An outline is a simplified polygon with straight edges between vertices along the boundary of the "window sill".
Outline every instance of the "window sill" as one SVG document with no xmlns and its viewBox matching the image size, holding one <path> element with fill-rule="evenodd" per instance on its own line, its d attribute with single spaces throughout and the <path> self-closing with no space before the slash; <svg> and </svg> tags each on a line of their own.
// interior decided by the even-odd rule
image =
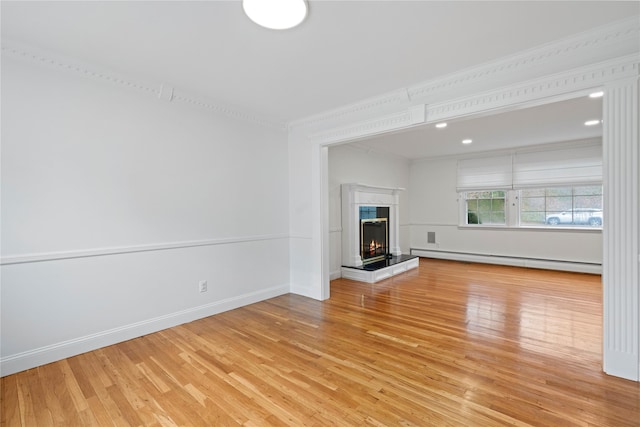
<svg viewBox="0 0 640 427">
<path fill-rule="evenodd" d="M 577 226 L 573 227 L 561 226 L 556 226 L 552 227 L 546 226 L 519 226 L 497 225 L 458 225 L 458 229 L 463 230 L 496 230 L 525 231 L 558 232 L 578 232 L 582 233 L 586 232 L 591 233 L 602 233 L 602 227 L 588 227 L 590 226 L 583 227 Z"/>
<path fill-rule="evenodd" d="M 465 229 L 469 230 L 476 229 L 501 229 L 501 230 L 517 228 L 518 227 L 512 227 L 505 225 L 482 225 L 484 224 L 476 225 L 468 225 L 464 224 L 466 225 L 458 225 L 458 229 Z"/>
</svg>

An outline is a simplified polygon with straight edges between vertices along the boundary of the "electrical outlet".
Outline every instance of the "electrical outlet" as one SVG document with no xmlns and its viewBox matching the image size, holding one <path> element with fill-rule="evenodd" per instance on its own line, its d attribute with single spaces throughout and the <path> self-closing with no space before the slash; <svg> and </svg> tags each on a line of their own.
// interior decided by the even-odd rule
<svg viewBox="0 0 640 427">
<path fill-rule="evenodd" d="M 206 280 L 201 280 L 199 283 L 199 292 L 202 293 L 207 292 L 208 288 L 208 284 Z"/>
</svg>

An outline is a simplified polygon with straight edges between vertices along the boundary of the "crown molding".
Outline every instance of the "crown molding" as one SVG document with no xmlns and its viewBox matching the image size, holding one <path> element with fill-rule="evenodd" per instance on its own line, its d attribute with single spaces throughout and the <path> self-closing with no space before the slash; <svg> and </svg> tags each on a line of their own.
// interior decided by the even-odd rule
<svg viewBox="0 0 640 427">
<path fill-rule="evenodd" d="M 348 141 L 362 137 L 367 137 L 425 123 L 426 117 L 426 106 L 421 104 L 399 112 L 384 115 L 375 119 L 358 122 L 347 126 L 338 127 L 314 134 L 307 136 L 313 143 L 325 145 L 344 141 Z"/>
<path fill-rule="evenodd" d="M 371 110 L 379 110 L 386 107 L 393 108 L 397 110 L 399 106 L 406 106 L 410 101 L 409 95 L 406 89 L 401 89 L 395 91 L 379 95 L 379 96 L 369 98 L 331 110 L 291 122 L 288 127 L 290 130 L 299 128 L 310 127 L 321 124 L 325 122 L 351 116 L 361 112 L 365 112 Z"/>
<path fill-rule="evenodd" d="M 355 140 L 394 131 L 402 130 L 414 126 L 503 109 L 515 108 L 525 105 L 530 106 L 537 103 L 544 103 L 575 96 L 578 92 L 603 86 L 609 82 L 633 77 L 637 78 L 640 74 L 640 55 L 635 54 L 552 75 L 442 103 L 430 105 L 418 104 L 394 113 L 384 114 L 372 119 L 355 122 L 349 125 L 328 128 L 320 132 L 309 134 L 308 138 L 312 143 L 323 145 Z"/>
<path fill-rule="evenodd" d="M 223 104 L 208 100 L 204 98 L 194 95 L 188 95 L 177 91 L 173 95 L 172 101 L 180 102 L 218 113 L 237 120 L 247 122 L 267 128 L 285 132 L 287 131 L 287 125 L 283 122 L 279 122 L 260 117 L 261 116 L 245 112 L 240 109 L 227 106 Z"/>
<path fill-rule="evenodd" d="M 428 104 L 451 98 L 452 93 L 461 91 L 465 88 L 475 93 L 492 88 L 490 83 L 503 80 L 505 75 L 513 76 L 514 82 L 554 74 L 553 67 L 557 62 L 567 61 L 563 69 L 584 67 L 595 62 L 606 61 L 613 57 L 621 57 L 637 55 L 640 50 L 640 23 L 636 16 L 625 19 L 536 47 L 493 61 L 394 91 L 295 121 L 289 124 L 289 129 L 329 126 L 341 120 L 346 121 L 352 120 L 355 113 L 373 115 L 382 113 L 382 107 L 394 106 L 399 107 L 417 103 Z M 535 74 L 530 70 L 537 68 Z"/>
<path fill-rule="evenodd" d="M 505 74 L 512 74 L 533 67 L 541 67 L 568 57 L 583 55 L 588 62 L 584 64 L 576 64 L 572 68 L 594 62 L 606 60 L 606 55 L 610 55 L 611 47 L 615 47 L 622 52 L 613 56 L 622 56 L 637 53 L 640 46 L 640 23 L 637 17 L 622 20 L 571 36 L 548 43 L 493 61 L 463 70 L 437 79 L 413 86 L 406 90 L 413 101 L 429 97 L 436 93 L 446 91 L 452 88 L 481 82 L 489 78 L 501 78 Z"/>
<path fill-rule="evenodd" d="M 519 104 L 526 104 L 530 106 L 537 100 L 543 99 L 544 102 L 548 102 L 549 98 L 562 96 L 568 92 L 576 92 L 602 86 L 606 83 L 615 80 L 623 79 L 639 75 L 640 65 L 640 57 L 638 53 L 548 76 L 501 88 L 487 92 L 446 102 L 427 105 L 427 123 L 437 122 L 455 117 L 457 118 L 487 111 L 510 107 Z"/>
<path fill-rule="evenodd" d="M 54 52 L 44 50 L 34 47 L 2 39 L 1 54 L 6 55 L 79 76 L 88 78 L 101 83 L 113 84 L 127 89 L 131 89 L 138 93 L 153 96 L 162 101 L 183 103 L 227 116 L 234 119 L 277 130 L 286 131 L 287 127 L 284 123 L 268 119 L 259 115 L 250 113 L 243 110 L 195 95 L 189 94 L 164 82 L 154 83 L 135 79 L 98 65 L 89 63 L 73 58 L 66 57 Z"/>
<path fill-rule="evenodd" d="M 10 41 L 3 38 L 1 50 L 3 56 L 7 55 L 43 66 L 78 75 L 102 82 L 121 86 L 126 88 L 133 89 L 146 94 L 158 97 L 160 94 L 160 86 L 137 80 L 120 74 L 114 71 L 102 69 L 99 66 L 86 63 L 79 60 L 66 57 L 29 46 Z"/>
</svg>

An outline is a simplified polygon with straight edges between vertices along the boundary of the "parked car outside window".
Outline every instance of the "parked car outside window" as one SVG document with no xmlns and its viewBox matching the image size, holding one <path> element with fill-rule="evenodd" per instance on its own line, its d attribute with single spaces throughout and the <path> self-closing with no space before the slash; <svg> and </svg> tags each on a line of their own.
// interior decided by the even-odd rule
<svg viewBox="0 0 640 427">
<path fill-rule="evenodd" d="M 546 215 L 546 224 L 553 225 L 560 225 L 567 224 L 580 225 L 601 226 L 603 223 L 603 214 L 602 210 L 589 208 L 578 208 L 570 210 Z"/>
</svg>

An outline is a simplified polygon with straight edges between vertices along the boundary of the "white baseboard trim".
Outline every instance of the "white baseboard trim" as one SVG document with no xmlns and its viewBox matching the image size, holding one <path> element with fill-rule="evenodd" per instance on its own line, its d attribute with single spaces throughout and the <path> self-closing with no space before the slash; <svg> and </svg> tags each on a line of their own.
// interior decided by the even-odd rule
<svg viewBox="0 0 640 427">
<path fill-rule="evenodd" d="M 640 367 L 637 366 L 638 361 L 637 354 L 618 349 L 608 348 L 607 355 L 603 361 L 603 369 L 606 374 L 634 381 L 640 381 Z M 605 348 L 609 344 L 605 343 Z"/>
<path fill-rule="evenodd" d="M 341 270 L 335 270 L 337 271 L 330 272 L 330 280 L 334 280 L 338 279 L 342 277 Z"/>
<path fill-rule="evenodd" d="M 285 284 L 196 307 L 108 330 L 12 355 L 0 358 L 0 376 L 5 376 L 107 346 L 173 327 L 261 301 L 281 295 L 289 293 L 289 285 Z"/>
<path fill-rule="evenodd" d="M 524 267 L 565 271 L 595 274 L 602 274 L 602 264 L 567 261 L 561 261 L 540 259 L 513 257 L 494 255 L 488 255 L 464 253 L 459 252 L 437 251 L 423 249 L 411 248 L 410 254 L 422 257 L 471 262 L 494 264 Z"/>
</svg>

